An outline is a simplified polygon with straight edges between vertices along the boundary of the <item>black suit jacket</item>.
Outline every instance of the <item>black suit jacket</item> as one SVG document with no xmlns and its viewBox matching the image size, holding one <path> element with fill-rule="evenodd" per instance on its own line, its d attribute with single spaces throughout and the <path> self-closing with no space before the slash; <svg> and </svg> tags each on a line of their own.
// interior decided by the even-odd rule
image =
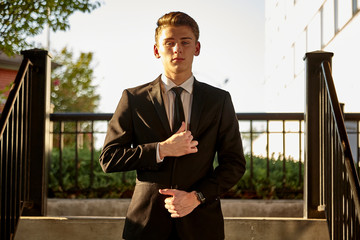
<svg viewBox="0 0 360 240">
<path fill-rule="evenodd" d="M 180 238 L 188 240 L 193 239 L 224 239 L 224 226 L 219 197 L 223 193 L 236 184 L 245 172 L 245 162 L 238 122 L 229 93 L 225 91 L 195 80 L 193 87 L 193 99 L 190 125 L 189 129 L 194 137 L 198 142 L 198 152 L 180 157 L 166 157 L 162 163 L 156 163 L 156 144 L 172 136 L 161 94 L 161 80 L 159 76 L 155 81 L 130 89 L 125 90 L 114 114 L 110 121 L 102 153 L 100 157 L 100 164 L 105 172 L 113 172 L 137 170 L 137 182 L 130 206 L 128 210 L 123 236 L 126 239 L 169 239 L 170 232 L 175 230 Z M 164 206 L 165 197 L 157 192 L 161 188 L 174 188 L 190 192 L 194 190 L 202 192 L 206 199 L 205 203 L 200 205 L 190 214 L 182 218 L 172 219 Z M 218 166 L 214 169 L 214 158 L 217 152 Z"/>
</svg>

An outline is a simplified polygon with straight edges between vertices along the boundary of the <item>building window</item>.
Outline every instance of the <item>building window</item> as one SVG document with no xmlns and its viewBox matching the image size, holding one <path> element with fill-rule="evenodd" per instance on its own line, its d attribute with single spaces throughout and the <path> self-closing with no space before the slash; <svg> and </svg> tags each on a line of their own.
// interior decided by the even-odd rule
<svg viewBox="0 0 360 240">
<path fill-rule="evenodd" d="M 334 8 L 334 0 L 327 0 L 323 6 L 322 11 L 322 25 L 321 23 L 322 29 L 322 46 L 325 46 L 331 40 L 334 35 L 335 31 L 335 27 Z"/>
<path fill-rule="evenodd" d="M 352 1 L 354 0 L 337 0 L 337 30 L 339 30 L 351 19 L 353 10 L 352 9 Z"/>
<path fill-rule="evenodd" d="M 307 51 L 309 52 L 319 50 L 321 50 L 321 16 L 320 12 L 318 12 L 310 23 L 307 28 Z"/>
<path fill-rule="evenodd" d="M 303 58 L 305 55 L 307 49 L 306 48 L 306 33 L 307 32 L 303 31 L 297 40 L 294 45 L 294 55 L 295 61 L 294 59 L 295 67 L 295 77 L 304 69 L 304 65 Z"/>
</svg>

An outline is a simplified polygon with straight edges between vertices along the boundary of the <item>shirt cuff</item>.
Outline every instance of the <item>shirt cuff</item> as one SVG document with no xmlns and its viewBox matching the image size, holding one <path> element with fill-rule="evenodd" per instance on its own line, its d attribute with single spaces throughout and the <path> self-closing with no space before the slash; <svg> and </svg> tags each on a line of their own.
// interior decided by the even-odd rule
<svg viewBox="0 0 360 240">
<path fill-rule="evenodd" d="M 157 143 L 156 150 L 156 162 L 159 163 L 163 162 L 164 158 L 161 159 L 160 157 L 159 148 L 159 143 Z"/>
</svg>

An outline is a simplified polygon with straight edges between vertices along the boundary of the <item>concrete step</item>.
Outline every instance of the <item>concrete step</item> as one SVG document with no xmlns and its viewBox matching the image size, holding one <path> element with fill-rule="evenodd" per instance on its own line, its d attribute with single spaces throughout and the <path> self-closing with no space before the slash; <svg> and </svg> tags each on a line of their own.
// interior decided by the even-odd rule
<svg viewBox="0 0 360 240">
<path fill-rule="evenodd" d="M 303 218 L 303 200 L 248 200 L 226 199 L 221 199 L 221 204 L 224 217 L 292 217 Z M 130 199 L 48 199 L 47 216 L 101 216 L 122 217 L 126 215 L 126 212 L 130 202 Z"/>
<path fill-rule="evenodd" d="M 20 221 L 16 235 L 15 240 L 108 240 L 117 240 L 121 239 L 125 217 L 91 217 L 79 216 L 77 217 L 22 217 Z M 326 220 L 307 219 L 299 218 L 252 218 L 230 217 L 225 217 L 225 230 L 226 240 L 329 240 Z"/>
<path fill-rule="evenodd" d="M 121 239 L 125 216 L 130 200 L 131 199 L 48 199 L 48 217 L 22 217 L 19 224 L 15 240 L 79 240 L 83 239 L 90 240 L 116 240 Z M 225 228 L 226 240 L 293 240 L 329 240 L 328 233 L 326 220 L 306 219 L 302 218 L 303 214 L 303 201 L 299 200 L 232 200 L 222 199 L 221 203 L 225 221 Z"/>
</svg>

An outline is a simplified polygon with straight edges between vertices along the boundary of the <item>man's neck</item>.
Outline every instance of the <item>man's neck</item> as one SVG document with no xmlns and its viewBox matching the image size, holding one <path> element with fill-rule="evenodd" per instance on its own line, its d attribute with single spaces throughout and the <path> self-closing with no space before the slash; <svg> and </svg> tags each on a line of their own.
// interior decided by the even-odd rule
<svg viewBox="0 0 360 240">
<path fill-rule="evenodd" d="M 165 73 L 165 76 L 168 78 L 178 86 L 185 82 L 187 80 L 192 76 L 192 72 L 188 73 L 173 73 L 175 74 L 169 73 Z"/>
</svg>

